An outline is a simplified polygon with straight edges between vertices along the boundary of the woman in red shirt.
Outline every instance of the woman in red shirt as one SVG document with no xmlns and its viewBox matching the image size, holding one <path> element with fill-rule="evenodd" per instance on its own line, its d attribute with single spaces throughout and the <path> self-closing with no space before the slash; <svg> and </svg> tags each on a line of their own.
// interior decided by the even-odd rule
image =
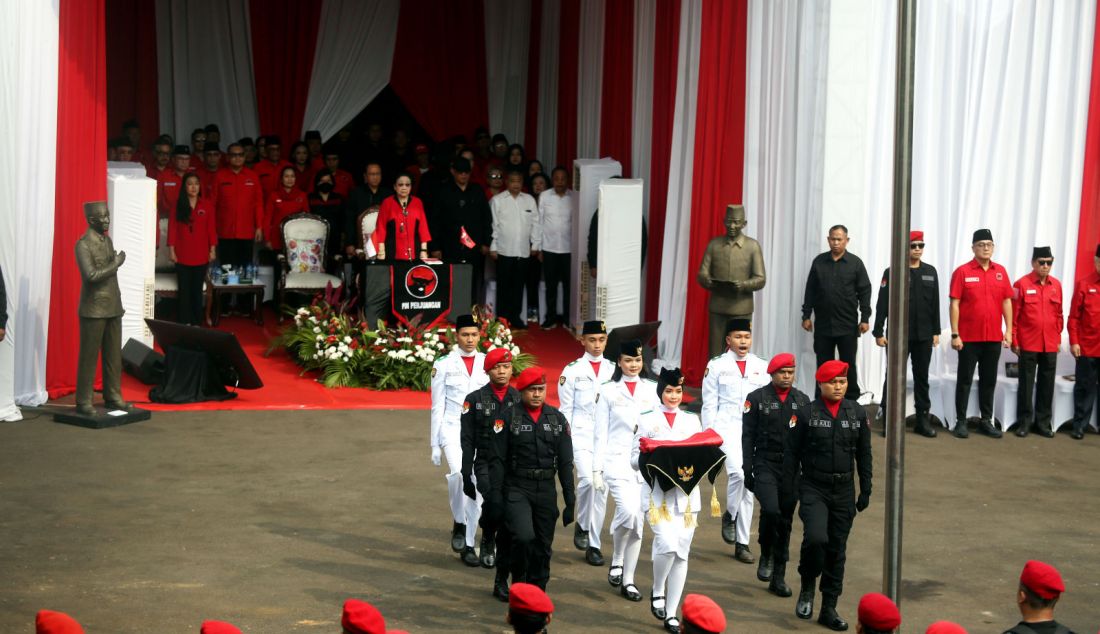
<svg viewBox="0 0 1100 634">
<path fill-rule="evenodd" d="M 266 226 L 264 235 L 268 237 L 268 241 L 274 251 L 281 251 L 283 247 L 282 230 L 281 225 L 283 220 L 291 214 L 310 211 L 307 196 L 302 190 L 296 187 L 297 177 L 297 170 L 291 166 L 286 166 L 281 170 L 279 180 L 280 185 L 269 194 L 265 207 Z"/>
<path fill-rule="evenodd" d="M 207 267 L 215 258 L 217 239 L 214 205 L 208 200 L 200 198 L 201 182 L 197 173 L 188 173 L 183 180 L 183 195 L 178 197 L 175 214 L 169 218 L 168 242 L 171 262 L 175 263 L 178 282 L 178 319 L 181 324 L 200 325 L 203 305 L 203 285 Z"/>
<path fill-rule="evenodd" d="M 395 194 L 383 200 L 380 210 L 377 225 L 371 240 L 377 246 L 379 260 L 391 259 L 408 261 L 427 258 L 427 246 L 431 238 L 423 206 L 420 199 L 411 195 L 412 181 L 410 174 L 402 172 L 397 178 L 394 186 Z"/>
<path fill-rule="evenodd" d="M 304 142 L 299 141 L 293 145 L 290 152 L 291 164 L 294 168 L 297 179 L 297 185 L 300 190 L 309 194 L 313 178 L 313 168 L 308 147 Z"/>
</svg>

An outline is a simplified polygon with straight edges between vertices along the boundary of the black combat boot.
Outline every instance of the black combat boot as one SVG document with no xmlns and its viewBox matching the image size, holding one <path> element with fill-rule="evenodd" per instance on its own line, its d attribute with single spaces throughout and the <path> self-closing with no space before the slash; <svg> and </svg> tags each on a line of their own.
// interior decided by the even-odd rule
<svg viewBox="0 0 1100 634">
<path fill-rule="evenodd" d="M 796 616 L 802 619 L 808 619 L 812 618 L 814 600 L 816 589 L 816 579 L 811 579 L 803 578 L 801 584 L 801 589 L 796 604 Z"/>
<path fill-rule="evenodd" d="M 825 626 L 834 631 L 846 631 L 849 626 L 847 622 L 840 618 L 835 609 L 837 597 L 823 594 L 822 600 L 822 604 L 818 619 L 818 623 Z"/>
<path fill-rule="evenodd" d="M 793 594 L 792 589 L 785 583 L 785 574 L 786 562 L 777 562 L 773 564 L 773 568 L 768 588 L 770 592 L 780 597 L 789 597 Z M 812 614 L 812 605 L 810 610 Z"/>
<path fill-rule="evenodd" d="M 937 432 L 932 426 L 928 412 L 917 412 L 916 423 L 914 431 L 918 434 L 928 438 L 932 438 L 936 436 Z"/>
<path fill-rule="evenodd" d="M 758 563 L 757 576 L 758 580 L 766 582 L 770 580 L 773 574 L 773 558 L 770 550 L 764 549 L 762 547 L 760 556 Z"/>
</svg>

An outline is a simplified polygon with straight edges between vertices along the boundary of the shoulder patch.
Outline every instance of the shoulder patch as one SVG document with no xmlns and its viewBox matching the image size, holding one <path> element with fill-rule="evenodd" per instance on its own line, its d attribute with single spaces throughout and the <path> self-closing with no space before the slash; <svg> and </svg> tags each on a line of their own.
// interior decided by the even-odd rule
<svg viewBox="0 0 1100 634">
<path fill-rule="evenodd" d="M 654 410 L 652 409 L 651 409 L 641 412 L 641 415 L 644 415 L 652 413 Z"/>
<path fill-rule="evenodd" d="M 434 378 L 437 374 L 437 368 L 435 367 L 433 367 L 431 371 L 431 377 Z"/>
<path fill-rule="evenodd" d="M 570 367 L 578 363 L 579 359 L 578 359 L 568 363 L 566 367 Z"/>
<path fill-rule="evenodd" d="M 559 385 L 564 385 L 566 381 L 566 378 L 563 374 L 559 379 Z"/>
<path fill-rule="evenodd" d="M 468 413 L 470 409 L 470 406 L 468 401 L 464 401 L 462 406 L 462 410 L 463 414 Z"/>
<path fill-rule="evenodd" d="M 743 410 L 745 414 L 746 413 L 750 412 L 751 408 L 751 403 L 748 399 L 744 402 L 744 406 Z"/>
</svg>

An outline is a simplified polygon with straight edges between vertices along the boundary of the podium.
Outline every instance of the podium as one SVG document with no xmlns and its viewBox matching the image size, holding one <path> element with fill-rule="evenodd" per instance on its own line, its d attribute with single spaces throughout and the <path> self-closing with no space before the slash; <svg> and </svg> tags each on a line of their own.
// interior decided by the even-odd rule
<svg viewBox="0 0 1100 634">
<path fill-rule="evenodd" d="M 431 321 L 431 315 L 440 314 L 442 320 L 452 323 L 458 315 L 469 313 L 472 302 L 472 280 L 473 266 L 468 263 L 447 263 L 429 264 L 417 261 L 407 262 L 370 262 L 364 263 L 360 279 L 360 293 L 363 318 L 372 328 L 380 318 L 387 323 L 411 319 L 421 312 Z M 441 280 L 449 278 L 449 296 L 444 299 L 437 299 L 436 294 L 444 291 L 438 286 L 430 298 L 419 298 L 427 289 L 419 291 L 415 288 L 395 307 L 392 289 L 394 284 L 401 284 L 400 294 L 405 294 L 405 280 L 412 272 L 415 278 L 410 285 L 415 287 L 418 283 L 428 285 L 428 280 L 412 270 L 418 267 L 428 267 Z M 423 307 L 416 305 L 418 301 L 425 305 L 439 301 L 445 302 L 446 306 L 434 307 Z"/>
</svg>

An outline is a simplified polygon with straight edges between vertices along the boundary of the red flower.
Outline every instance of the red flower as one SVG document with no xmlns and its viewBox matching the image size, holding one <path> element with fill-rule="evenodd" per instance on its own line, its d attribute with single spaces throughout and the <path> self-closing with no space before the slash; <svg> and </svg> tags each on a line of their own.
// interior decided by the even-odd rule
<svg viewBox="0 0 1100 634">
<path fill-rule="evenodd" d="M 331 335 L 326 338 L 326 343 L 331 344 L 336 342 L 337 337 L 335 335 Z"/>
</svg>

